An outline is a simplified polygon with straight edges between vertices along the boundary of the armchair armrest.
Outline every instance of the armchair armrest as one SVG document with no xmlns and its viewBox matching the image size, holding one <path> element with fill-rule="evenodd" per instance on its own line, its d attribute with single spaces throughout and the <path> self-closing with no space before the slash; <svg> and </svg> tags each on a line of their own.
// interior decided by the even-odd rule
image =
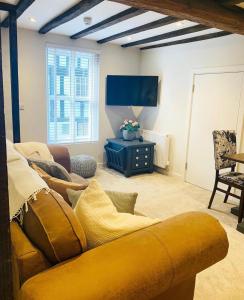
<svg viewBox="0 0 244 300">
<path fill-rule="evenodd" d="M 21 289 L 22 300 L 58 299 L 63 300 L 69 299 L 76 300 L 84 299 L 89 300 L 118 300 L 153 299 L 173 288 L 178 284 L 195 277 L 197 273 L 207 268 L 225 257 L 228 249 L 228 240 L 224 230 L 217 220 L 206 214 L 197 212 L 180 215 L 118 239 L 86 252 L 79 257 L 35 276 L 27 281 Z"/>
<path fill-rule="evenodd" d="M 71 172 L 71 168 L 70 155 L 67 147 L 58 145 L 48 145 L 48 148 L 50 152 L 54 159 L 54 161 L 62 165 L 69 173 Z"/>
</svg>

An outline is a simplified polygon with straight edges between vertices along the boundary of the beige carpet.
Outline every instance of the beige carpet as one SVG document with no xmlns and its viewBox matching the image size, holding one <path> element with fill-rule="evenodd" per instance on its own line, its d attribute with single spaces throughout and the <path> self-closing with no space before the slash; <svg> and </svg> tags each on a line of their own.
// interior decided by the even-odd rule
<svg viewBox="0 0 244 300">
<path fill-rule="evenodd" d="M 223 197 L 219 195 L 216 196 L 211 210 L 206 209 L 210 196 L 210 192 L 186 183 L 175 177 L 167 176 L 156 173 L 139 175 L 127 178 L 120 174 L 109 169 L 99 169 L 96 176 L 97 180 L 107 189 L 139 193 L 136 209 L 139 212 L 149 216 L 165 219 L 178 214 L 189 211 L 200 211 L 209 213 L 218 219 L 224 227 L 228 235 L 230 246 L 229 252 L 227 258 L 199 274 L 198 273 L 194 300 L 244 300 L 244 235 L 236 231 L 237 218 L 230 213 L 230 209 L 234 202 L 226 204 L 223 203 Z"/>
</svg>

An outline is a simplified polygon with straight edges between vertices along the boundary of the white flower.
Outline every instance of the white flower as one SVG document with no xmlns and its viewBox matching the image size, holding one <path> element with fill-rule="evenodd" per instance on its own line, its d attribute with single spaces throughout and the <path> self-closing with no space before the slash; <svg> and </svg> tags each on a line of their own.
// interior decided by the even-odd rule
<svg viewBox="0 0 244 300">
<path fill-rule="evenodd" d="M 138 125 L 138 122 L 136 121 L 132 123 L 132 126 L 135 127 Z"/>
<path fill-rule="evenodd" d="M 128 123 L 127 119 L 126 121 L 125 119 L 124 124 L 127 125 Z"/>
<path fill-rule="evenodd" d="M 133 123 L 133 121 L 131 120 L 129 120 L 129 123 Z"/>
</svg>

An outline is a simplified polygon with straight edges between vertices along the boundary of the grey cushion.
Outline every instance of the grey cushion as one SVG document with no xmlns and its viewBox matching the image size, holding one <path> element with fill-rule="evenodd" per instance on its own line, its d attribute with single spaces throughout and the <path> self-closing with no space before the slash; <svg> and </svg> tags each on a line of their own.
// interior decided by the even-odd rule
<svg viewBox="0 0 244 300">
<path fill-rule="evenodd" d="M 134 210 L 138 194 L 136 193 L 126 193 L 114 191 L 105 191 L 108 196 L 116 208 L 118 212 L 123 213 L 127 213 L 134 214 Z M 67 189 L 67 192 L 69 200 L 72 204 L 73 209 L 76 205 L 83 191 L 82 190 L 76 191 L 71 189 Z"/>
<path fill-rule="evenodd" d="M 65 168 L 61 165 L 56 162 L 43 160 L 29 159 L 28 160 L 29 164 L 31 163 L 35 163 L 36 165 L 42 169 L 47 173 L 53 177 L 67 181 L 71 182 L 72 180 L 69 174 Z"/>
<path fill-rule="evenodd" d="M 77 155 L 71 157 L 71 171 L 85 178 L 88 178 L 94 176 L 96 171 L 97 165 L 97 163 L 94 157 L 87 155 Z"/>
</svg>

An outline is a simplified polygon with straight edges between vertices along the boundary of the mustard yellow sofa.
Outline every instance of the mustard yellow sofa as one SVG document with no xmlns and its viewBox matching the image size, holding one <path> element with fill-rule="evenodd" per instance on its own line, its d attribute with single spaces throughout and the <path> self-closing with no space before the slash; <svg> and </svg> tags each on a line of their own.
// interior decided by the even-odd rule
<svg viewBox="0 0 244 300">
<path fill-rule="evenodd" d="M 31 204 L 28 212 L 24 218 L 23 228 L 13 221 L 11 225 L 15 294 L 15 299 L 26 300 L 141 300 L 146 299 L 185 300 L 193 299 L 196 275 L 225 257 L 228 250 L 228 242 L 226 234 L 222 227 L 216 219 L 206 214 L 198 212 L 187 213 L 171 218 L 160 223 L 128 235 L 88 251 L 84 251 L 86 247 L 82 243 L 82 253 L 77 255 L 78 248 L 77 240 L 81 241 L 79 224 L 68 204 L 55 193 L 48 194 L 43 192 L 37 196 L 37 200 Z M 51 240 L 51 247 L 45 255 L 43 250 Z M 45 227 L 45 239 L 40 232 L 40 224 Z M 73 252 L 71 257 L 66 259 L 69 251 Z"/>
</svg>

